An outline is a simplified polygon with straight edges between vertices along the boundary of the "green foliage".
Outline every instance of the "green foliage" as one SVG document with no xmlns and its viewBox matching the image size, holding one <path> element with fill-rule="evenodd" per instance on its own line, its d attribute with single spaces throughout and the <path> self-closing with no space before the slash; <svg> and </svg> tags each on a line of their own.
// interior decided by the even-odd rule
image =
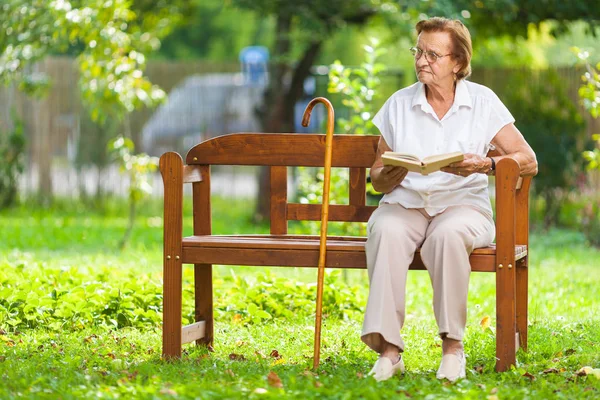
<svg viewBox="0 0 600 400">
<path fill-rule="evenodd" d="M 557 223 L 561 199 L 564 194 L 575 187 L 577 180 L 583 169 L 583 160 L 581 153 L 585 140 L 585 122 L 576 107 L 566 94 L 564 87 L 558 74 L 552 70 L 542 70 L 538 71 L 515 71 L 507 83 L 502 97 L 516 119 L 516 124 L 536 153 L 539 172 L 534 181 L 534 191 L 546 199 L 546 225 Z"/>
<path fill-rule="evenodd" d="M 565 32 L 568 28 L 568 22 L 580 20 L 586 22 L 589 27 L 597 26 L 600 19 L 600 11 L 593 1 L 567 2 L 560 0 L 549 0 L 541 2 L 537 0 L 497 0 L 493 1 L 469 0 L 429 0 L 427 1 L 408 1 L 408 7 L 414 6 L 427 15 L 434 16 L 438 15 L 460 19 L 466 22 L 474 35 L 480 37 L 500 36 L 506 34 L 513 36 L 527 36 L 529 24 L 538 24 L 543 21 L 554 20 L 553 33 L 558 34 Z"/>
<path fill-rule="evenodd" d="M 351 134 L 377 134 L 378 131 L 371 121 L 375 113 L 374 106 L 374 100 L 378 93 L 381 82 L 380 76 L 386 69 L 378 60 L 385 52 L 380 46 L 377 40 L 371 38 L 371 44 L 364 47 L 366 61 L 357 68 L 344 67 L 338 59 L 330 68 L 328 92 L 342 95 L 342 104 L 348 108 L 350 113 L 349 119 L 338 119 L 337 121 L 344 133 Z M 298 185 L 297 196 L 300 203 L 322 203 L 324 173 L 322 169 L 299 167 L 298 172 Z M 349 169 L 332 168 L 330 184 L 330 204 L 348 204 L 348 195 Z M 347 223 L 337 227 L 343 235 L 365 235 L 365 224 L 355 224 Z M 305 221 L 303 230 L 310 231 L 314 225 Z M 372 191 L 371 184 L 368 188 Z"/>
<path fill-rule="evenodd" d="M 145 58 L 144 54 L 156 50 L 160 44 L 159 39 L 167 34 L 180 18 L 184 3 L 160 1 L 151 3 L 145 0 L 130 1 L 124 0 L 100 0 L 82 1 L 10 0 L 3 5 L 0 20 L 0 83 L 16 82 L 24 91 L 35 92 L 49 84 L 46 79 L 30 72 L 33 63 L 52 53 L 69 53 L 79 55 L 80 85 L 84 101 L 88 104 L 95 121 L 103 121 L 108 118 L 121 119 L 124 114 L 142 106 L 151 106 L 164 99 L 164 92 L 144 78 Z"/>
<path fill-rule="evenodd" d="M 24 166 L 25 138 L 23 132 L 23 123 L 18 118 L 14 118 L 14 127 L 12 132 L 8 133 L 0 132 L 0 160 L 2 160 L 0 164 L 0 209 L 10 206 L 17 200 L 19 175 L 23 172 Z"/>
<path fill-rule="evenodd" d="M 232 267 L 214 266 L 215 336 L 214 351 L 186 344 L 181 361 L 165 362 L 161 356 L 161 201 L 150 202 L 140 212 L 149 222 L 138 232 L 136 244 L 122 253 L 110 252 L 106 245 L 116 241 L 126 216 L 122 201 L 115 199 L 106 210 L 95 212 L 82 203 L 56 203 L 50 210 L 17 208 L 0 212 L 4 229 L 0 231 L 0 376 L 0 398 L 256 398 L 392 398 L 396 397 L 427 398 L 595 398 L 600 392 L 600 379 L 576 374 L 583 366 L 600 367 L 600 324 L 593 309 L 599 282 L 597 271 L 598 250 L 587 247 L 582 233 L 556 230 L 532 235 L 530 245 L 530 302 L 528 352 L 519 351 L 517 367 L 503 374 L 494 373 L 495 335 L 495 277 L 490 274 L 472 274 L 465 345 L 467 356 L 467 379 L 451 385 L 434 378 L 442 354 L 431 307 L 431 285 L 427 272 L 411 271 L 407 286 L 407 319 L 402 333 L 408 349 L 404 354 L 407 375 L 380 384 L 365 376 L 378 356 L 360 341 L 362 317 L 368 291 L 366 271 L 350 271 L 349 284 L 341 280 L 338 271 L 330 272 L 325 290 L 321 367 L 315 372 L 311 371 L 314 315 L 314 293 L 315 269 Z M 254 227 L 234 225 L 249 220 L 252 209 L 245 200 L 225 199 L 214 204 L 216 231 L 226 234 Z M 184 267 L 183 323 L 189 322 L 193 312 L 192 284 L 193 268 Z M 267 377 L 272 370 L 282 380 L 283 389 L 270 385 Z M 481 328 L 480 321 L 490 315 L 493 328 Z M 81 232 L 88 232 L 88 242 L 82 245 Z M 22 321 L 13 326 L 6 323 L 14 317 Z M 185 212 L 192 212 L 186 200 Z"/>
<path fill-rule="evenodd" d="M 151 173 L 157 170 L 158 166 L 158 157 L 151 157 L 144 153 L 136 154 L 132 154 L 135 146 L 131 139 L 122 137 L 117 137 L 109 142 L 108 147 L 109 153 L 118 161 L 121 171 L 127 174 L 130 180 L 129 191 L 129 198 L 136 203 L 143 199 L 146 195 L 150 194 L 152 189 L 149 180 Z"/>
<path fill-rule="evenodd" d="M 600 115 L 600 63 L 593 67 L 588 60 L 589 53 L 574 47 L 574 51 L 580 60 L 584 62 L 586 67 L 586 72 L 582 77 L 583 83 L 579 90 L 579 95 L 582 100 L 585 107 L 595 119 Z M 600 246 L 600 207 L 598 201 L 587 203 L 583 208 L 583 231 L 594 246 Z M 595 141 L 596 147 L 592 150 L 584 151 L 583 154 L 588 163 L 587 167 L 590 170 L 600 171 L 600 134 L 594 134 L 591 138 Z"/>
<path fill-rule="evenodd" d="M 371 120 L 375 114 L 374 103 L 375 96 L 381 83 L 380 77 L 387 67 L 377 61 L 386 53 L 385 49 L 380 47 L 380 42 L 372 37 L 370 45 L 364 46 L 365 60 L 359 68 L 344 67 L 338 59 L 330 66 L 328 92 L 343 95 L 342 104 L 349 108 L 351 115 L 350 119 L 338 119 L 338 123 L 344 133 L 367 134 L 379 134 Z"/>
<path fill-rule="evenodd" d="M 105 326 L 115 328 L 130 326 L 158 326 L 161 320 L 162 293 L 159 285 L 160 277 L 155 274 L 151 277 L 147 275 L 140 276 L 132 271 L 121 271 L 111 266 L 98 267 L 66 266 L 59 268 L 46 268 L 42 262 L 28 265 L 22 263 L 14 264 L 4 262 L 0 272 L 0 324 L 4 329 L 19 330 L 41 327 L 55 331 L 68 330 L 79 330 L 89 326 Z"/>
<path fill-rule="evenodd" d="M 145 153 L 141 153 L 136 155 L 132 154 L 135 146 L 131 139 L 122 137 L 118 137 L 108 143 L 108 151 L 119 163 L 121 172 L 126 174 L 129 180 L 129 199 L 130 203 L 129 208 L 130 211 L 128 228 L 121 242 L 120 247 L 124 247 L 127 242 L 135 221 L 136 208 L 141 200 L 147 195 L 152 193 L 152 188 L 149 182 L 152 172 L 156 171 L 158 167 L 158 158 L 149 156 Z"/>
</svg>

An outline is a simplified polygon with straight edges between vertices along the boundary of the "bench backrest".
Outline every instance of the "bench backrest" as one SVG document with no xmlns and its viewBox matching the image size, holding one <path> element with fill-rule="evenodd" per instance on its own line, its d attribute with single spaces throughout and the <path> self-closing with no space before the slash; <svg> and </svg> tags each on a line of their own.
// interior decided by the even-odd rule
<svg viewBox="0 0 600 400">
<path fill-rule="evenodd" d="M 300 220 L 319 221 L 321 214 L 321 204 L 289 203 L 287 189 L 288 167 L 324 167 L 325 134 L 298 134 L 236 133 L 212 138 L 191 148 L 186 157 L 186 164 L 192 167 L 189 171 L 192 175 L 200 173 L 202 180 L 191 177 L 188 181 L 193 182 L 194 204 L 194 234 L 210 234 L 210 206 L 210 165 L 230 165 L 265 166 L 269 167 L 270 230 L 272 234 L 286 234 L 288 220 Z M 333 140 L 332 167 L 349 168 L 349 204 L 331 204 L 329 210 L 329 221 L 356 222 L 366 222 L 377 206 L 366 206 L 366 170 L 371 167 L 375 159 L 379 137 L 359 135 L 335 134 Z M 523 206 L 520 216 L 526 217 L 527 206 Z M 528 178 L 525 192 L 528 191 L 530 178 Z M 499 155 L 496 151 L 487 155 Z"/>
<path fill-rule="evenodd" d="M 320 167 L 324 166 L 325 134 L 286 134 L 238 133 L 214 138 L 199 144 L 192 148 L 186 156 L 186 165 L 245 165 L 268 166 L 270 177 L 270 218 L 272 234 L 287 234 L 287 220 L 320 220 L 321 204 L 301 204 L 288 202 L 287 183 L 287 167 Z M 375 158 L 378 140 L 377 136 L 345 135 L 335 134 L 333 142 L 332 167 L 342 167 L 349 168 L 349 205 L 329 205 L 329 221 L 366 222 L 376 207 L 366 205 L 366 169 L 371 167 Z M 208 183 L 203 175 L 203 181 L 196 184 L 200 185 Z"/>
</svg>

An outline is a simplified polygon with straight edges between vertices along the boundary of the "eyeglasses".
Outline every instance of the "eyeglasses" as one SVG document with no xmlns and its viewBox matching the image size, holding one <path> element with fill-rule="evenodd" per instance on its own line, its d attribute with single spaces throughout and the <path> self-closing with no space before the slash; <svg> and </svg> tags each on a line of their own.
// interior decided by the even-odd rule
<svg viewBox="0 0 600 400">
<path fill-rule="evenodd" d="M 435 63 L 439 58 L 442 58 L 453 54 L 449 53 L 444 55 L 439 55 L 436 53 L 432 51 L 424 51 L 418 47 L 413 47 L 409 49 L 417 61 L 424 54 L 427 61 L 431 64 Z"/>
</svg>

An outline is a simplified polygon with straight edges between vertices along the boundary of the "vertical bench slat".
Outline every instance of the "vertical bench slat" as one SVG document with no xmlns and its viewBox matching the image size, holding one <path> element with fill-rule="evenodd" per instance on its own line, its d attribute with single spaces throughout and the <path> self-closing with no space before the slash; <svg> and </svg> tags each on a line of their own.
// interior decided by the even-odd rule
<svg viewBox="0 0 600 400">
<path fill-rule="evenodd" d="M 352 205 L 362 206 L 366 204 L 366 168 L 350 167 L 349 186 L 349 204 Z"/>
<path fill-rule="evenodd" d="M 197 344 L 201 344 L 212 345 L 214 335 L 213 314 L 213 299 L 212 268 L 212 264 L 194 264 L 195 313 L 195 322 L 205 321 L 204 336 L 196 341 Z M 212 222 L 210 196 L 211 192 L 210 166 L 206 165 L 199 166 L 199 171 L 202 181 L 193 183 L 193 201 L 194 205 L 193 210 L 194 235 L 210 235 L 212 231 Z"/>
<path fill-rule="evenodd" d="M 270 172 L 270 234 L 287 234 L 287 167 L 283 166 L 271 166 L 269 170 Z"/>
</svg>

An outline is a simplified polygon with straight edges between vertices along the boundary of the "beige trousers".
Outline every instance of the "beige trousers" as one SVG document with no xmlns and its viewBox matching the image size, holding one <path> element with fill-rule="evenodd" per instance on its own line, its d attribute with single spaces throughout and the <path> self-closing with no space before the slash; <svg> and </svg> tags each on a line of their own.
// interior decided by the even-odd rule
<svg viewBox="0 0 600 400">
<path fill-rule="evenodd" d="M 383 352 L 386 341 L 403 350 L 405 346 L 400 333 L 405 317 L 405 296 L 407 272 L 417 247 L 421 246 L 421 257 L 430 275 L 434 292 L 433 307 L 440 335 L 462 341 L 466 324 L 467 299 L 470 271 L 469 255 L 475 248 L 488 246 L 494 240 L 495 232 L 494 221 L 472 206 L 452 206 L 432 218 L 422 209 L 407 209 L 397 204 L 382 204 L 372 215 L 368 223 L 368 235 L 366 251 L 370 289 L 363 326 L 361 338 L 369 347 L 379 353 Z"/>
</svg>

